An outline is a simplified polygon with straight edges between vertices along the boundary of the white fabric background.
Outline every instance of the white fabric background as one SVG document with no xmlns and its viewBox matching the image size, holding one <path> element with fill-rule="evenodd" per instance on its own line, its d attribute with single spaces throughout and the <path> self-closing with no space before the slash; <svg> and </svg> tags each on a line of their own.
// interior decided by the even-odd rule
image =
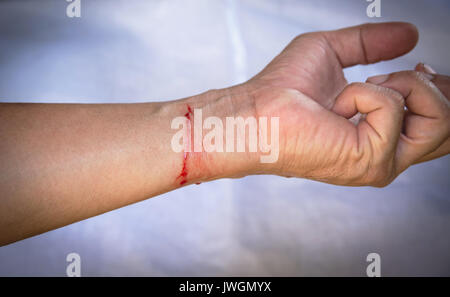
<svg viewBox="0 0 450 297">
<path fill-rule="evenodd" d="M 448 156 L 435 161 L 412 167 L 391 185 L 384 189 L 338 187 L 300 179 L 287 179 L 274 176 L 254 176 L 236 180 L 224 180 L 188 187 L 0 248 L 0 275 L 46 275 L 65 276 L 65 256 L 71 252 L 80 253 L 82 261 L 82 275 L 209 276 L 266 276 L 365 275 L 367 253 L 374 252 L 381 254 L 383 275 L 450 275 L 450 160 Z M 419 45 L 411 54 L 397 60 L 369 66 L 358 66 L 345 71 L 349 81 L 364 81 L 368 76 L 413 68 L 418 61 L 427 62 L 440 72 L 450 74 L 449 1 L 424 1 L 416 0 L 382 1 L 382 19 L 369 19 L 365 12 L 368 2 L 361 0 L 334 1 L 330 0 L 293 1 L 245 0 L 148 1 L 130 0 L 82 0 L 82 19 L 68 19 L 65 14 L 66 2 L 62 0 L 0 1 L 0 102 L 138 102 L 176 99 L 245 81 L 265 66 L 293 37 L 304 32 L 343 27 L 370 21 L 408 21 L 417 24 L 421 35 Z"/>
</svg>

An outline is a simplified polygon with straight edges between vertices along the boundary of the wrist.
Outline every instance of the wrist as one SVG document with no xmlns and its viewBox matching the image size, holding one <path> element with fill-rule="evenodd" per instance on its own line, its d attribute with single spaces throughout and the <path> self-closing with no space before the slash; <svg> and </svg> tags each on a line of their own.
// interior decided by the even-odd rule
<svg viewBox="0 0 450 297">
<path fill-rule="evenodd" d="M 180 181 L 184 184 L 196 183 L 221 178 L 234 178 L 241 177 L 251 174 L 266 173 L 271 165 L 262 163 L 259 140 L 260 128 L 255 105 L 255 90 L 248 83 L 224 89 L 211 90 L 201 94 L 181 100 L 175 101 L 177 116 L 183 115 L 190 125 L 189 145 L 190 149 L 187 153 L 179 152 L 181 161 L 180 168 L 180 174 L 186 174 L 186 180 Z M 250 128 L 253 123 L 256 123 L 256 127 Z M 182 172 L 184 167 L 188 173 Z M 252 141 L 257 140 L 256 146 Z M 233 135 L 229 136 L 231 129 Z M 244 134 L 240 134 L 239 129 Z"/>
<path fill-rule="evenodd" d="M 204 153 L 201 156 L 206 175 L 201 177 L 205 180 L 212 180 L 222 178 L 239 178 L 251 174 L 257 165 L 258 153 L 249 151 L 248 134 L 244 141 L 245 145 L 243 151 L 238 149 L 238 142 L 239 134 L 235 126 L 230 125 L 230 119 L 235 119 L 240 118 L 245 119 L 255 116 L 255 112 L 253 98 L 250 90 L 247 84 L 243 84 L 232 87 L 208 91 L 196 97 L 194 105 L 196 109 L 200 109 L 202 116 L 202 148 Z M 208 122 L 215 122 L 219 125 L 209 126 Z M 230 137 L 230 131 L 233 131 L 234 136 Z M 213 147 L 208 148 L 208 144 L 213 144 Z M 216 136 L 214 140 L 209 136 Z M 216 141 L 220 142 L 216 146 Z"/>
</svg>

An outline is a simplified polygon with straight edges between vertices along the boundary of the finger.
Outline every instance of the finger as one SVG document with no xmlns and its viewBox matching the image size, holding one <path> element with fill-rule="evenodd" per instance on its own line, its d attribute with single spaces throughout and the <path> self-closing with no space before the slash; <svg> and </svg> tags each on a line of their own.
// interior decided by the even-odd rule
<svg viewBox="0 0 450 297">
<path fill-rule="evenodd" d="M 414 70 L 420 72 L 431 74 L 437 74 L 435 70 L 428 65 L 423 63 L 418 63 L 415 68 Z"/>
<path fill-rule="evenodd" d="M 404 96 L 408 112 L 405 117 L 404 126 L 404 132 L 401 137 L 398 145 L 397 154 L 399 170 L 403 171 L 412 164 L 420 160 L 428 154 L 437 150 L 447 139 L 450 133 L 450 122 L 449 113 L 450 103 L 440 91 L 430 80 L 430 75 L 414 71 L 404 71 L 385 76 L 381 76 L 370 78 L 367 81 L 398 91 Z"/>
<path fill-rule="evenodd" d="M 446 155 L 450 153 L 450 138 L 446 138 L 448 139 L 442 144 L 434 151 L 426 155 L 415 162 L 415 164 L 416 164 L 432 160 L 439 158 Z"/>
<path fill-rule="evenodd" d="M 441 75 L 437 74 L 435 70 L 430 66 L 423 63 L 416 64 L 415 70 L 420 72 L 425 73 L 432 75 L 431 80 L 439 89 L 443 93 L 447 100 L 450 100 L 450 76 Z M 419 159 L 416 163 L 419 163 L 435 159 L 446 155 L 450 153 L 450 138 L 446 138 L 448 139 L 442 144 L 434 151 L 430 153 Z"/>
<path fill-rule="evenodd" d="M 390 89 L 370 84 L 354 83 L 345 88 L 343 92 L 338 97 L 332 111 L 345 117 L 350 118 L 359 112 L 365 115 L 361 121 L 357 124 L 358 134 L 358 147 L 361 149 L 368 149 L 367 145 L 371 146 L 373 156 L 376 158 L 375 163 L 382 162 L 394 157 L 397 143 L 401 130 L 404 104 L 402 95 Z"/>
<path fill-rule="evenodd" d="M 447 99 L 448 100 L 450 100 L 450 77 L 445 75 L 436 74 L 435 73 L 431 79 L 431 80 L 436 86 L 443 94 Z"/>
<path fill-rule="evenodd" d="M 447 99 L 448 100 L 450 100 L 450 76 L 442 75 L 438 74 L 428 65 L 421 63 L 420 63 L 415 67 L 415 71 L 416 71 L 424 73 L 431 75 L 430 79 L 436 86 L 444 95 Z"/>
<path fill-rule="evenodd" d="M 418 42 L 418 32 L 415 26 L 409 23 L 395 22 L 387 23 L 370 23 L 338 30 L 325 32 L 326 37 L 343 67 L 347 67 L 359 64 L 368 64 L 391 59 L 401 56 L 412 50 Z"/>
</svg>

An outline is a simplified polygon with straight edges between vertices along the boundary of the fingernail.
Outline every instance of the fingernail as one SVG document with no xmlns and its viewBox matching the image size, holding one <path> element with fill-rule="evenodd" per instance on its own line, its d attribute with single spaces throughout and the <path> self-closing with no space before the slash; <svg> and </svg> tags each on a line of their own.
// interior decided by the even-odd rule
<svg viewBox="0 0 450 297">
<path fill-rule="evenodd" d="M 428 65 L 423 63 L 418 63 L 414 70 L 419 72 L 429 80 L 432 81 L 435 77 L 436 72 Z"/>
<path fill-rule="evenodd" d="M 383 75 L 381 75 L 369 77 L 366 81 L 366 82 L 378 85 L 383 83 L 387 81 L 389 77 L 389 75 L 387 74 Z"/>
<path fill-rule="evenodd" d="M 434 69 L 430 66 L 424 63 L 423 64 L 423 68 L 425 72 L 425 73 L 432 74 L 436 74 L 436 70 L 435 72 Z"/>
<path fill-rule="evenodd" d="M 424 63 L 419 63 L 415 66 L 414 70 L 420 72 L 424 72 Z"/>
</svg>

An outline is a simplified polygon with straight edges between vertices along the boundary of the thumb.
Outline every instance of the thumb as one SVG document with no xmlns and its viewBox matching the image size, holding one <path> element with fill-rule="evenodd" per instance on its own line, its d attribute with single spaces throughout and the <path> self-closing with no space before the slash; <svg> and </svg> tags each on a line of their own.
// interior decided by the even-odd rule
<svg viewBox="0 0 450 297">
<path fill-rule="evenodd" d="M 338 30 L 324 32 L 325 36 L 340 62 L 342 67 L 347 67 L 359 64 L 368 64 L 391 59 L 404 55 L 413 49 L 417 43 L 418 39 L 418 32 L 416 27 L 410 23 L 396 22 L 389 22 L 387 23 L 370 23 Z"/>
</svg>

